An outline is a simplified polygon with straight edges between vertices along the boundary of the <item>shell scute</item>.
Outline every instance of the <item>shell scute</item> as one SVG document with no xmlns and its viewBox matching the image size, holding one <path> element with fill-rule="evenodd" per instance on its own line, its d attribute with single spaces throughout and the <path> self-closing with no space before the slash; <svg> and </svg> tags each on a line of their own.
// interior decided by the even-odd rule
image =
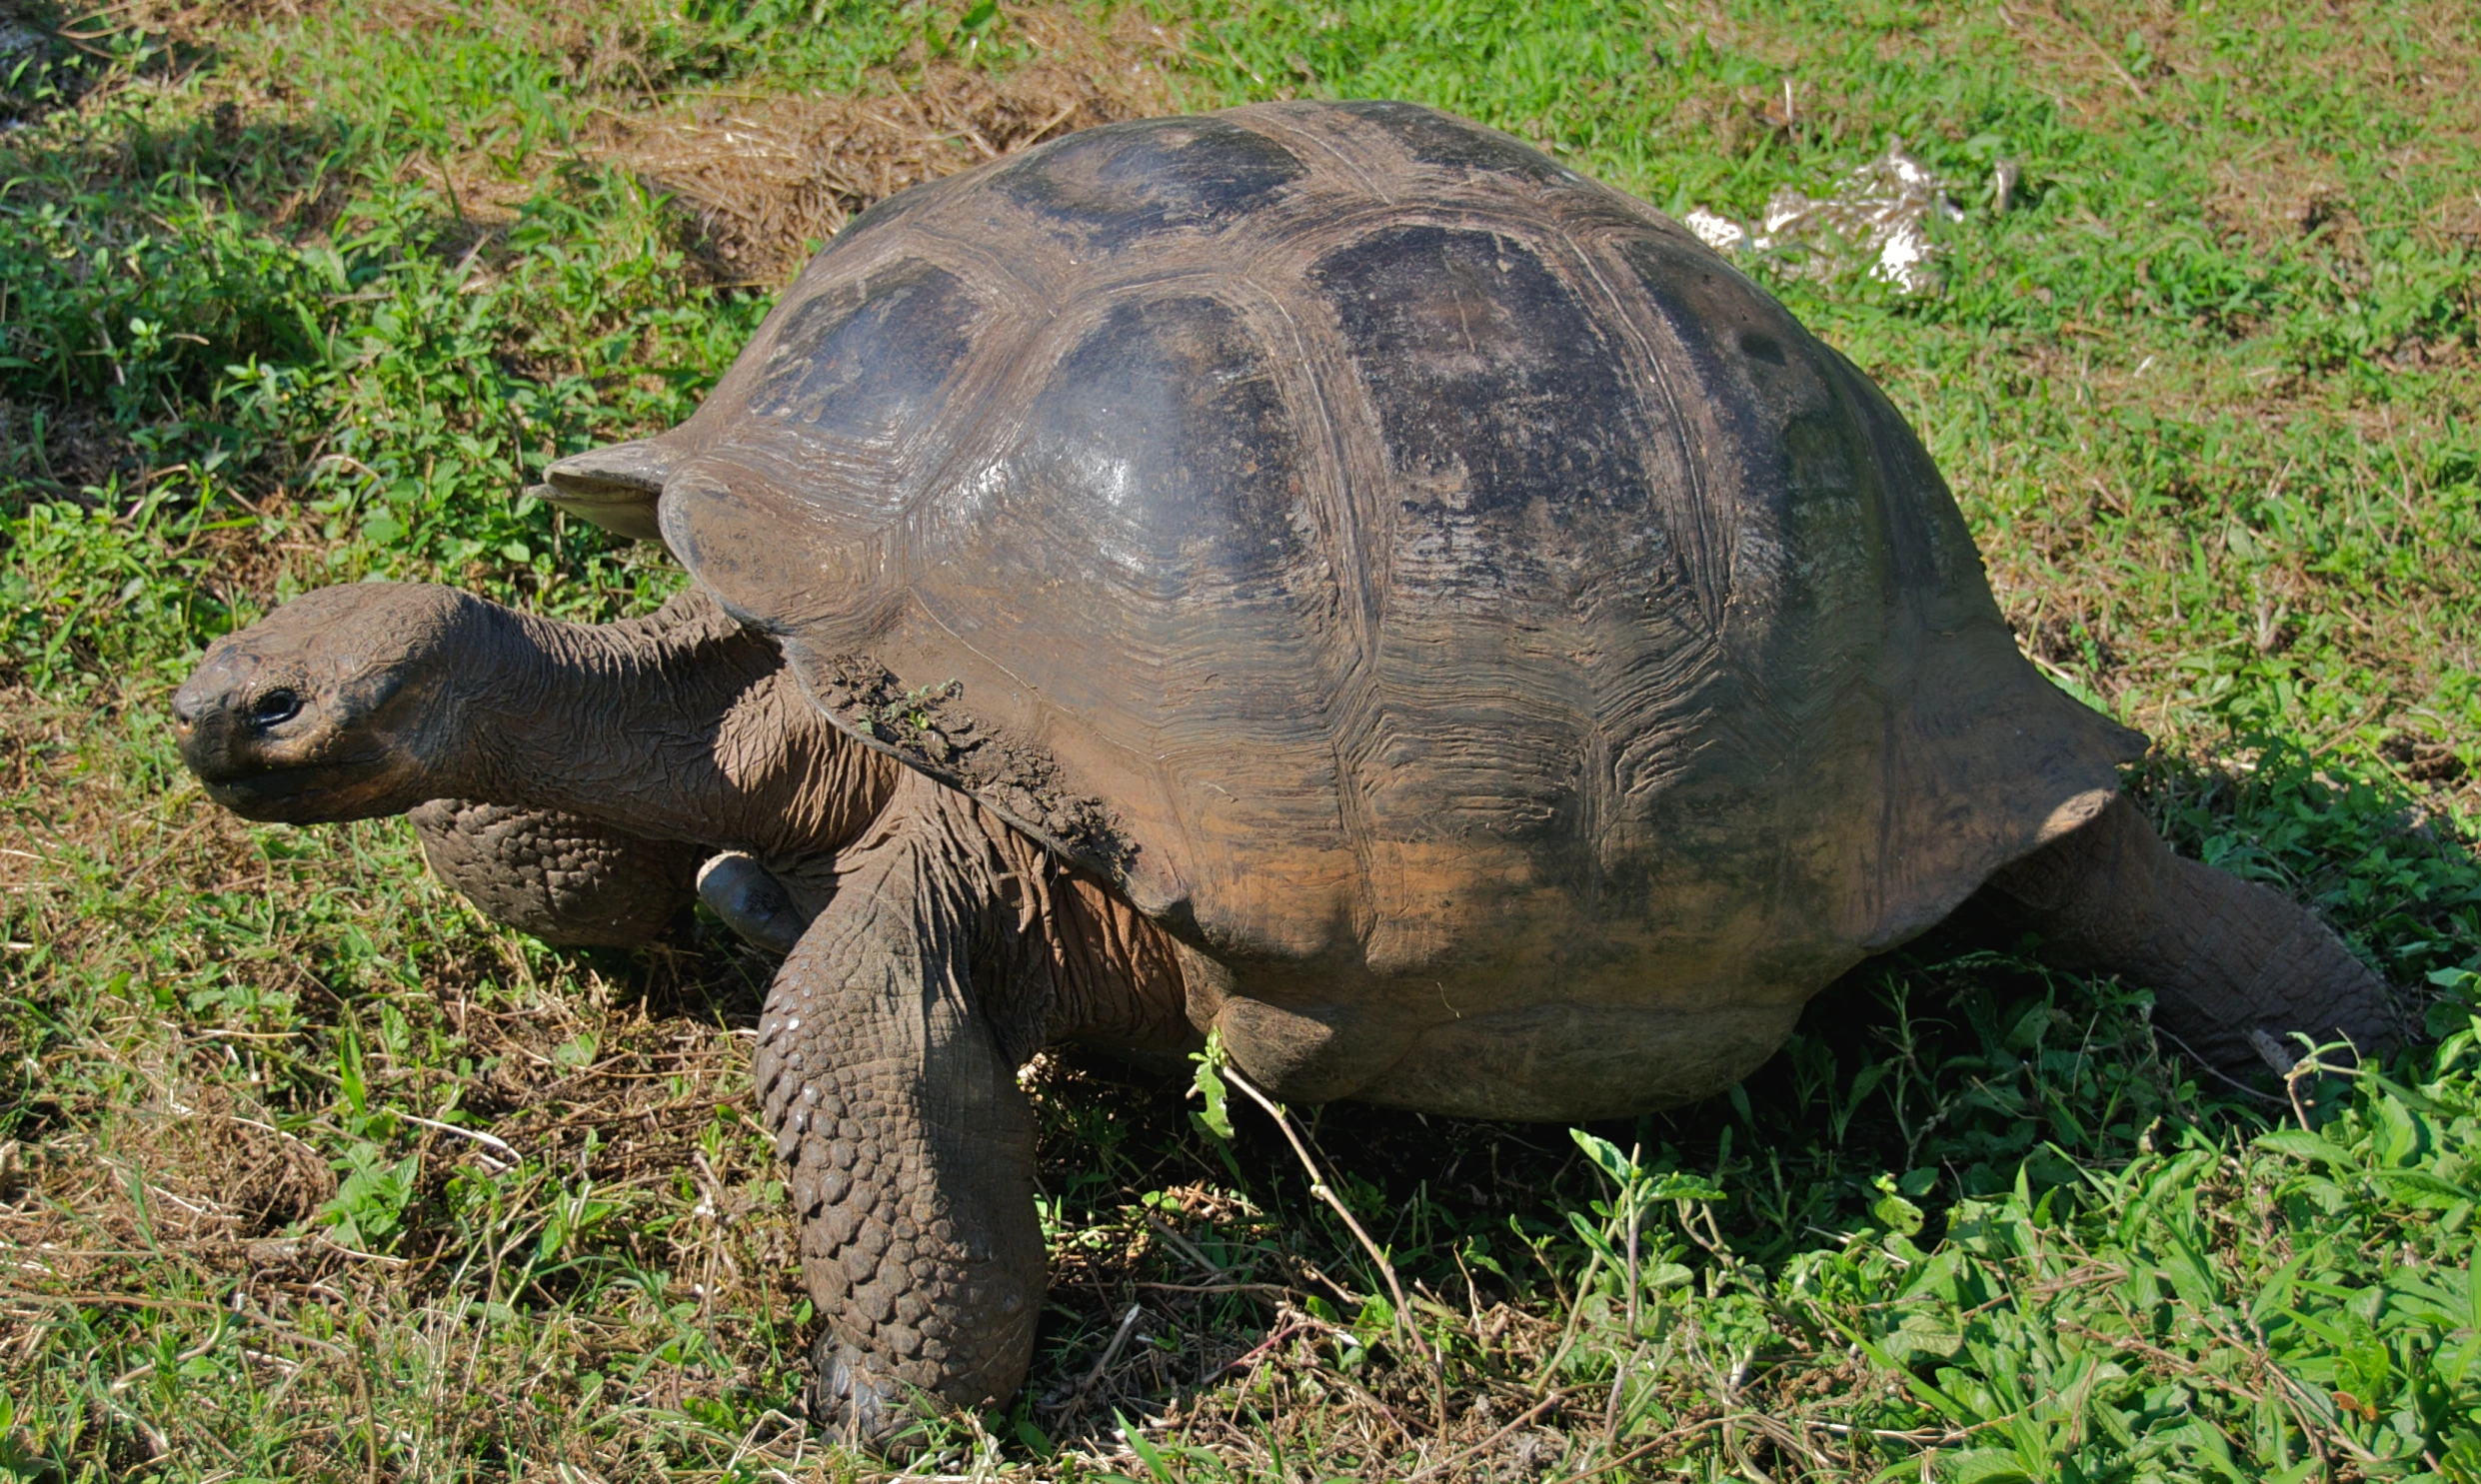
<svg viewBox="0 0 2481 1484">
<path fill-rule="evenodd" d="M 1065 354 L 1026 418 L 1022 436 L 998 461 L 1012 511 L 1024 513 L 1064 571 L 1122 587 L 1137 604 L 1248 602 L 1267 596 L 1301 554 L 1292 516 L 1300 488 L 1301 433 L 1263 350 L 1235 309 L 1211 298 L 1184 295 L 1126 301 L 1115 306 Z"/>
<path fill-rule="evenodd" d="M 1668 542 L 1658 514 L 1645 509 L 1644 494 L 1666 471 L 1646 467 L 1654 435 L 1629 368 L 1571 282 L 1554 273 L 1531 247 L 1502 233 L 1421 225 L 1370 234 L 1318 262 L 1309 276 L 1332 303 L 1345 349 L 1373 407 L 1398 490 L 1392 590 L 1396 598 L 1503 611 L 1507 604 L 1549 600 L 1589 579 L 1575 568 L 1641 567 Z"/>
<path fill-rule="evenodd" d="M 1388 100 L 1366 100 L 1340 104 L 1339 111 L 1382 130 L 1419 163 L 1468 173 L 1502 175 L 1537 186 L 1583 186 L 1582 178 L 1539 153 L 1498 132 L 1478 128 L 1421 106 Z"/>
<path fill-rule="evenodd" d="M 1076 234 L 1091 250 L 1114 251 L 1152 234 L 1177 230 L 1208 231 L 1265 206 L 1306 173 L 1301 161 L 1274 139 L 1220 117 L 1146 120 L 1081 131 L 1000 170 L 992 179 L 999 189 L 1047 225 Z"/>
<path fill-rule="evenodd" d="M 838 285 L 797 305 L 778 328 L 749 400 L 749 413 L 800 426 L 806 435 L 858 446 L 891 445 L 939 416 L 948 388 L 974 347 L 983 308 L 955 273 L 916 258 L 897 261 L 854 283 Z"/>
</svg>

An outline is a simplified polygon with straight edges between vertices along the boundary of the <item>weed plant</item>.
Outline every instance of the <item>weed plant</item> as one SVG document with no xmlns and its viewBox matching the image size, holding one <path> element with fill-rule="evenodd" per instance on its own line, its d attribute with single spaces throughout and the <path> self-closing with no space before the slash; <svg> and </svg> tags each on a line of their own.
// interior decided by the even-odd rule
<svg viewBox="0 0 2481 1484">
<path fill-rule="evenodd" d="M 2197 1071 L 2151 1030 L 2146 986 L 2067 976 L 1972 912 L 1821 994 L 1784 1052 L 1726 1097 L 1625 1124 L 1567 1131 L 1329 1107 L 1288 1113 L 1393 1278 L 1319 1198 L 1274 1122 L 1247 1100 L 1063 1055 L 1034 1066 L 1055 1287 L 1033 1382 L 1015 1405 L 941 1426 L 927 1466 L 978 1478 L 2481 1479 L 2481 867 L 2472 855 L 2481 747 L 2481 382 L 2473 276 L 2481 247 L 2481 22 L 2459 4 L 1998 6 L 1175 0 L 1111 11 L 805 0 L 269 0 L 0 6 L 0 1476 L 25 1480 L 851 1478 L 875 1467 L 806 1436 L 797 1408 L 811 1327 L 768 1141 L 751 1119 L 746 1050 L 770 966 L 702 919 L 642 953 L 564 952 L 492 926 L 429 879 L 399 821 L 306 830 L 247 826 L 208 806 L 173 755 L 164 699 L 205 643 L 308 587 L 375 577 L 447 581 L 572 619 L 643 612 L 677 587 L 678 570 L 522 496 L 552 458 L 678 422 L 730 361 L 806 243 L 752 239 L 1038 135 L 1060 73 L 1087 116 L 1287 96 L 1405 96 L 1503 126 L 1661 207 L 1755 219 L 1780 187 L 1822 194 L 1897 141 L 1948 184 L 1936 290 L 1915 295 L 1816 255 L 1742 262 L 1895 395 L 1952 479 L 2026 649 L 2063 685 L 2160 740 L 2133 785 L 2183 849 L 2312 902 L 2405 991 L 2429 1035 L 2390 1060 L 2242 1086 Z M 733 139 L 796 139 L 807 108 L 853 125 L 797 170 L 758 171 Z M 634 143 L 658 134 L 715 150 L 702 175 L 662 176 Z"/>
</svg>

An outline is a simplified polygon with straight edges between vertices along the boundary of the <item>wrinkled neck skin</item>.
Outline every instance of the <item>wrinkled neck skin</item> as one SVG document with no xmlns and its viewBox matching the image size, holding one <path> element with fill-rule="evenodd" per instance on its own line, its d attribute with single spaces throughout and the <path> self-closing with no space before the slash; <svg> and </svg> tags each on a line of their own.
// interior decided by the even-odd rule
<svg viewBox="0 0 2481 1484">
<path fill-rule="evenodd" d="M 565 810 L 640 836 L 743 849 L 764 858 L 789 859 L 839 849 L 861 832 L 892 792 L 899 764 L 844 738 L 808 703 L 772 641 L 742 629 L 704 595 L 692 590 L 650 618 L 594 626 L 563 623 L 484 604 L 485 660 L 452 678 L 459 742 L 436 791 L 487 802 Z"/>
<path fill-rule="evenodd" d="M 978 805 L 835 731 L 805 695 L 771 639 L 742 630 L 707 597 L 692 591 L 649 619 L 594 626 L 562 624 L 475 601 L 484 640 L 468 650 L 479 659 L 451 676 L 443 729 L 454 738 L 452 760 L 429 783 L 441 796 L 574 813 L 637 836 L 749 851 L 768 864 L 809 911 L 816 912 L 873 851 L 919 815 L 946 821 L 945 869 L 920 879 L 920 888 L 955 893 L 979 935 L 977 996 L 1019 1058 L 1059 1037 L 1174 1054 L 1193 1048 L 1198 1034 L 1185 1018 L 1181 973 L 1171 939 L 1127 902 Z"/>
</svg>

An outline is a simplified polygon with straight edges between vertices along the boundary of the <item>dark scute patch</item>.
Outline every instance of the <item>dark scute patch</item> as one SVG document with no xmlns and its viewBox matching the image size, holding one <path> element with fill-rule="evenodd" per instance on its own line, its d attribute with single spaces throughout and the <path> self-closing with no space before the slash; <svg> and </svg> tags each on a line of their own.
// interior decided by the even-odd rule
<svg viewBox="0 0 2481 1484">
<path fill-rule="evenodd" d="M 1887 596 L 1931 577 L 1917 562 L 1906 562 L 1918 542 L 1890 542 L 1881 470 L 1862 428 L 1842 407 L 1828 403 L 1796 413 L 1784 422 L 1781 437 L 1784 464 L 1781 534 L 1802 581 L 1785 588 L 1780 605 L 1786 614 L 1797 611 L 1830 618 L 1880 612 Z M 1849 622 L 1845 641 L 1860 638 L 1858 624 Z"/>
<path fill-rule="evenodd" d="M 833 286 L 796 308 L 783 324 L 750 403 L 753 413 L 803 425 L 821 434 L 863 444 L 892 442 L 938 414 L 949 382 L 970 351 L 979 308 L 964 284 L 945 270 L 927 262 L 907 259 L 861 280 Z"/>
<path fill-rule="evenodd" d="M 1319 261 L 1310 279 L 1327 297 L 1376 409 L 1392 466 L 1408 488 L 1406 531 L 1437 522 L 1489 531 L 1485 545 L 1457 542 L 1480 565 L 1466 576 L 1492 586 L 1536 569 L 1545 534 L 1573 538 L 1560 546 L 1587 562 L 1627 525 L 1657 522 L 1642 463 L 1645 423 L 1634 375 L 1576 293 L 1525 246 L 1494 233 L 1421 226 L 1380 231 Z M 1482 570 L 1503 561 L 1512 571 Z"/>
<path fill-rule="evenodd" d="M 1694 403 L 1707 430 L 1708 458 L 1729 459 L 1737 477 L 1728 482 L 1736 528 L 1768 531 L 1775 560 L 1734 569 L 1746 575 L 1770 570 L 1785 587 L 1760 605 L 1786 615 L 1793 607 L 1874 603 L 1875 564 L 1886 557 L 1882 469 L 1850 400 L 1837 394 L 1837 358 L 1699 248 L 1648 233 L 1620 242 L 1617 252 L 1672 343 L 1663 353 L 1675 386 Z M 1762 337 L 1774 347 L 1780 360 L 1756 356 L 1749 342 Z"/>
<path fill-rule="evenodd" d="M 1036 151 L 994 178 L 1007 195 L 1044 217 L 1077 228 L 1099 248 L 1116 247 L 1150 234 L 1177 229 L 1210 230 L 1260 206 L 1306 172 L 1301 162 L 1273 140 L 1225 120 L 1177 117 L 1087 129 Z"/>
<path fill-rule="evenodd" d="M 1258 596 L 1298 554 L 1300 537 L 1291 520 L 1301 492 L 1302 442 L 1263 352 L 1231 308 L 1209 298 L 1183 297 L 1122 303 L 1062 360 L 1029 419 L 1022 474 L 1034 484 L 1049 526 L 1126 569 L 1121 575 L 1166 598 L 1206 588 L 1237 597 Z"/>
<path fill-rule="evenodd" d="M 1745 328 L 1751 308 L 1764 303 L 1748 285 L 1718 268 L 1702 249 L 1650 233 L 1630 234 L 1617 243 L 1617 254 L 1674 343 L 1664 359 L 1702 406 L 1704 418 L 1725 429 L 1746 448 L 1771 447 L 1779 438 L 1780 422 L 1809 406 L 1825 406 L 1813 376 L 1757 376 L 1752 361 L 1789 369 L 1795 356 L 1812 363 L 1815 347 L 1791 327 L 1792 339 Z"/>
<path fill-rule="evenodd" d="M 1478 173 L 1511 175 L 1537 185 L 1576 184 L 1576 178 L 1542 153 L 1452 116 L 1416 105 L 1391 101 L 1366 101 L 1343 104 L 1342 110 L 1379 127 L 1420 163 Z"/>
</svg>

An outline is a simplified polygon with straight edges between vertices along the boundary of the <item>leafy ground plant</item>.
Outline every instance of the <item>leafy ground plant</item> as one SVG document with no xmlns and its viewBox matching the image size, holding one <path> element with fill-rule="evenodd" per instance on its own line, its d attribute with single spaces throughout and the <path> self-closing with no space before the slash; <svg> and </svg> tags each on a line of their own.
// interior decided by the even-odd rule
<svg viewBox="0 0 2481 1484">
<path fill-rule="evenodd" d="M 2481 1479 L 2481 1283 L 2472 1260 L 2481 1140 L 2481 448 L 2474 267 L 2481 250 L 2481 36 L 2468 6 L 1868 5 L 1183 0 L 1101 9 L 808 0 L 249 0 L 0 5 L 0 1475 L 31 1480 L 853 1478 L 880 1471 L 809 1437 L 797 1410 L 809 1314 L 768 1143 L 750 1120 L 746 1052 L 769 967 L 701 919 L 644 953 L 564 952 L 492 927 L 428 880 L 401 824 L 253 829 L 207 806 L 170 751 L 164 698 L 206 641 L 307 587 L 371 576 L 440 579 L 573 619 L 647 610 L 679 573 L 517 495 L 551 458 L 684 417 L 814 243 L 889 192 L 1082 124 L 1287 95 L 1411 97 L 1502 126 L 1664 208 L 1756 223 L 1785 190 L 1823 199 L 1896 146 L 1935 180 L 1934 282 L 1909 291 L 1831 253 L 1745 253 L 1741 264 L 1892 391 L 1948 471 L 2026 649 L 2061 683 L 2161 740 L 2133 783 L 2181 847 L 2314 903 L 2407 992 L 2430 1035 L 2382 1067 L 2325 1053 L 2258 1087 L 2197 1073 L 2151 1031 L 2144 986 L 2066 977 L 1970 913 L 1820 995 L 1784 1052 L 1726 1098 L 1614 1126 L 1569 1130 L 1258 1104 L 1209 1068 L 1192 1086 L 1059 1055 L 1033 1066 L 1055 1284 L 1034 1380 L 1014 1406 L 947 1424 L 920 1469 L 981 1478 Z"/>
</svg>

